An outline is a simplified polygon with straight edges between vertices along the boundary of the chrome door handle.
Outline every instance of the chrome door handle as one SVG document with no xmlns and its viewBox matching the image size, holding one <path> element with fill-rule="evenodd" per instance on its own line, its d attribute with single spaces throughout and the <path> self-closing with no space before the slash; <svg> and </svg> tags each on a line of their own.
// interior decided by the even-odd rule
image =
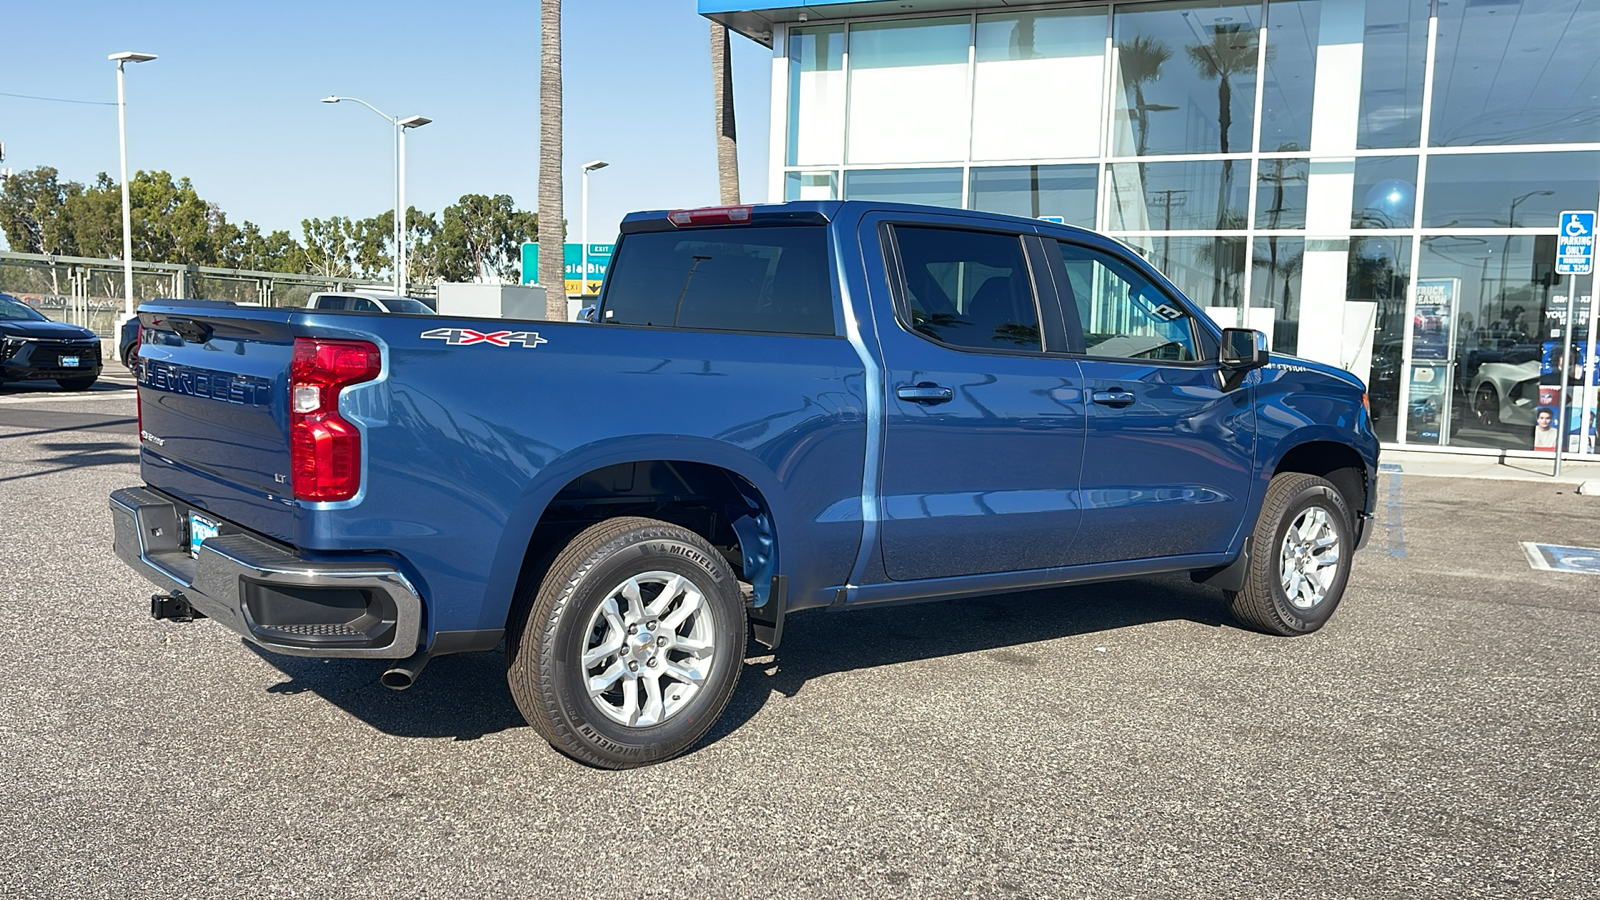
<svg viewBox="0 0 1600 900">
<path fill-rule="evenodd" d="M 919 403 L 936 404 L 948 402 L 953 399 L 953 389 L 928 382 L 923 382 L 913 386 L 902 386 L 897 389 L 897 397 L 902 400 Z"/>
<path fill-rule="evenodd" d="M 1118 389 L 1104 391 L 1097 391 L 1092 394 L 1093 403 L 1119 408 L 1129 406 L 1135 402 L 1135 395 L 1129 391 Z"/>
</svg>

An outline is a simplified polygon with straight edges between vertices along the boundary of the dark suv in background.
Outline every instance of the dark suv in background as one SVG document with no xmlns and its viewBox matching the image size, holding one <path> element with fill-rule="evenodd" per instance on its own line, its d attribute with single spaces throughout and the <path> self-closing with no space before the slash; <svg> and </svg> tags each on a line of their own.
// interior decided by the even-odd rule
<svg viewBox="0 0 1600 900">
<path fill-rule="evenodd" d="M 101 342 L 94 332 L 84 327 L 53 321 L 13 296 L 0 293 L 0 384 L 28 380 L 53 380 L 66 390 L 86 390 L 94 384 L 101 372 Z"/>
</svg>

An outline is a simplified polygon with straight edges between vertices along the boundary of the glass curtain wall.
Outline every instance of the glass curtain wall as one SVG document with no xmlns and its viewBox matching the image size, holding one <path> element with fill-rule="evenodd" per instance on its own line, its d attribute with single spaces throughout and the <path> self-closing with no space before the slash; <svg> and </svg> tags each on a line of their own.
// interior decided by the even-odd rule
<svg viewBox="0 0 1600 900">
<path fill-rule="evenodd" d="M 1124 0 L 1096 3 L 1043 2 L 1028 10 L 909 13 L 789 27 L 778 53 L 786 57 L 788 110 L 773 120 L 785 164 L 776 182 L 786 199 L 880 199 L 972 208 L 1099 228 L 1136 248 L 1220 323 L 1262 329 L 1275 350 L 1343 366 L 1367 381 L 1377 429 L 1387 443 L 1470 450 L 1548 452 L 1558 438 L 1574 451 L 1591 451 L 1600 378 L 1560 371 L 1567 300 L 1573 296 L 1574 358 L 1588 359 L 1591 279 L 1555 276 L 1552 257 L 1560 210 L 1595 208 L 1600 197 L 1600 71 L 1587 61 L 1600 37 L 1600 0 Z"/>
</svg>

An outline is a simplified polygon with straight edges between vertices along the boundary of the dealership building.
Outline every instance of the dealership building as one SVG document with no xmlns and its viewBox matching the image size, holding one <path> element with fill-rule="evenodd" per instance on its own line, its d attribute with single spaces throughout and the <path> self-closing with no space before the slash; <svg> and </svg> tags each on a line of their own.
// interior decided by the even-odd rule
<svg viewBox="0 0 1600 900">
<path fill-rule="evenodd" d="M 1055 219 L 1112 234 L 1145 256 L 1216 320 L 1266 331 L 1274 349 L 1345 367 L 1368 382 L 1379 434 L 1389 445 L 1474 452 L 1549 453 L 1557 426 L 1537 411 L 1560 403 L 1562 342 L 1573 285 L 1573 360 L 1592 359 L 1591 277 L 1556 275 L 1556 247 L 1562 210 L 1594 210 L 1600 194 L 1600 0 L 1148 0 L 1024 3 L 1013 0 L 875 0 L 766 5 L 735 0 L 698 0 L 701 13 L 773 49 L 770 198 L 865 199 L 921 203 Z M 1594 366 L 1569 378 L 1566 448 L 1593 454 Z"/>
</svg>

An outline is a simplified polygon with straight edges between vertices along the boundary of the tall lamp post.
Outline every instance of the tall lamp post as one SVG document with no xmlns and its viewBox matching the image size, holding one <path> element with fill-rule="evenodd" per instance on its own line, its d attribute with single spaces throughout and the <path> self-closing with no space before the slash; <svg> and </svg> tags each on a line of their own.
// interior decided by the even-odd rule
<svg viewBox="0 0 1600 900">
<path fill-rule="evenodd" d="M 134 282 L 132 252 L 130 194 L 129 190 L 126 133 L 124 68 L 127 62 L 140 63 L 157 59 L 157 55 L 130 51 L 124 51 L 108 55 L 108 59 L 117 62 L 117 79 L 121 188 L 121 206 L 125 295 L 122 322 L 134 315 Z"/>
<path fill-rule="evenodd" d="M 595 160 L 582 165 L 582 209 L 581 238 L 582 242 L 580 284 L 579 295 L 580 299 L 587 295 L 589 238 L 588 227 L 588 193 L 589 175 L 592 171 L 607 167 L 609 163 L 602 160 Z"/>
<path fill-rule="evenodd" d="M 406 294 L 408 257 L 405 188 L 405 132 L 409 129 L 421 127 L 433 121 L 423 116 L 412 116 L 403 118 L 390 116 L 363 100 L 351 97 L 329 96 L 321 99 L 322 103 L 337 103 L 347 100 L 361 104 L 392 124 L 395 131 L 395 163 L 396 179 L 393 239 L 395 243 L 396 251 L 394 271 L 395 293 L 400 296 Z"/>
<path fill-rule="evenodd" d="M 1505 308 L 1507 272 L 1507 266 L 1510 242 L 1512 235 L 1507 234 L 1504 240 L 1502 259 L 1500 266 L 1500 307 L 1499 314 L 1503 319 L 1506 313 Z M 1549 190 L 1537 190 L 1523 194 L 1512 199 L 1510 203 L 1508 222 L 1508 229 L 1515 229 L 1515 214 L 1518 205 L 1530 198 L 1536 196 L 1550 196 L 1556 192 Z"/>
</svg>

